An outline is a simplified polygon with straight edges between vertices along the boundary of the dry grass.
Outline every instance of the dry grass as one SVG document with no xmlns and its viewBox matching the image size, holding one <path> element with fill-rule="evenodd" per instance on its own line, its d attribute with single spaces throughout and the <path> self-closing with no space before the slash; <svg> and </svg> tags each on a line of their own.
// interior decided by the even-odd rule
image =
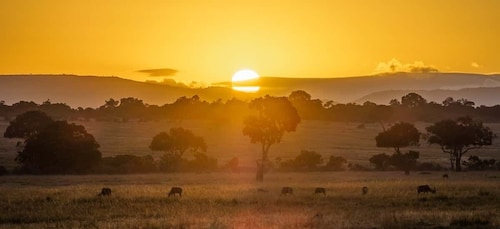
<svg viewBox="0 0 500 229">
<path fill-rule="evenodd" d="M 451 173 L 448 180 L 442 179 L 440 173 L 403 175 L 398 172 L 338 172 L 334 173 L 272 173 L 267 175 L 262 183 L 255 183 L 253 173 L 228 174 L 223 173 L 203 174 L 190 174 L 111 176 L 11 176 L 1 178 L 0 195 L 0 227 L 5 228 L 462 228 L 468 226 L 472 228 L 500 228 L 500 193 L 498 186 L 499 173 Z M 416 185 L 428 184 L 437 188 L 437 194 L 416 194 Z M 168 198 L 167 194 L 171 186 L 180 186 L 184 188 L 183 197 Z M 101 187 L 109 187 L 114 191 L 111 197 L 97 197 Z M 280 196 L 281 186 L 294 187 L 294 196 Z M 314 188 L 319 186 L 327 188 L 327 196 L 313 194 Z M 370 187 L 367 195 L 361 195 L 362 186 Z M 265 188 L 268 192 L 257 192 L 258 188 Z"/>
</svg>

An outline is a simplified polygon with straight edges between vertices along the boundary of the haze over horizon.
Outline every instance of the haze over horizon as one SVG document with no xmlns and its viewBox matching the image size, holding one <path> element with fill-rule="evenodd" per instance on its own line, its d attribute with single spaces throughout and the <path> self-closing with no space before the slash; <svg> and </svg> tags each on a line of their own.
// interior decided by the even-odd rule
<svg viewBox="0 0 500 229">
<path fill-rule="evenodd" d="M 237 1 L 227 0 L 205 1 L 198 0 L 188 1 L 121 1 L 115 0 L 99 1 L 30 0 L 20 1 L 7 0 L 0 3 L 0 25 L 2 32 L 0 39 L 0 74 L 64 74 L 114 76 L 140 81 L 171 79 L 188 84 L 192 82 L 212 83 L 228 81 L 237 70 L 246 68 L 254 70 L 263 76 L 302 77 L 339 77 L 368 75 L 388 71 L 409 71 L 413 68 L 434 69 L 443 72 L 463 72 L 487 74 L 499 72 L 500 50 L 497 40 L 500 35 L 499 15 L 500 1 L 488 0 L 471 1 L 391 0 L 382 2 L 373 0 L 339 1 L 289 1 L 285 4 L 280 1 Z"/>
</svg>

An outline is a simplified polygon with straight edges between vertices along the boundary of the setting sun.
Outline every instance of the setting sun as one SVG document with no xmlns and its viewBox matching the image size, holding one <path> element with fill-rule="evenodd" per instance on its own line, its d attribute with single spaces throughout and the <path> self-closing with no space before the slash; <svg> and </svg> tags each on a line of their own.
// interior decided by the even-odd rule
<svg viewBox="0 0 500 229">
<path fill-rule="evenodd" d="M 233 82 L 232 88 L 235 90 L 245 92 L 254 92 L 259 91 L 260 87 L 253 84 L 251 86 L 251 83 L 258 79 L 259 79 L 259 75 L 255 71 L 248 69 L 243 69 L 245 70 L 240 70 L 235 73 L 232 78 L 232 84 Z"/>
</svg>

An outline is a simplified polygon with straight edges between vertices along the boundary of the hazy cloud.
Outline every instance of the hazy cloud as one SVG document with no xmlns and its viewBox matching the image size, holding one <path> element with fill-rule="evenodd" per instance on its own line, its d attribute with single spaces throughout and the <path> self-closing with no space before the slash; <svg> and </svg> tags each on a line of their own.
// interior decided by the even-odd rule
<svg viewBox="0 0 500 229">
<path fill-rule="evenodd" d="M 386 62 L 382 62 L 378 64 L 375 70 L 376 73 L 398 72 L 402 72 L 423 73 L 437 72 L 439 71 L 435 66 L 431 65 L 427 65 L 421 61 L 416 61 L 413 63 L 408 64 L 404 64 L 397 60 L 397 59 L 394 58 Z"/>
<path fill-rule="evenodd" d="M 471 65 L 473 68 L 480 68 L 481 66 L 476 62 L 472 62 Z"/>
<path fill-rule="evenodd" d="M 164 68 L 160 69 L 152 69 L 140 70 L 136 71 L 139 72 L 149 74 L 149 77 L 160 77 L 171 76 L 175 75 L 178 71 L 174 69 Z"/>
</svg>

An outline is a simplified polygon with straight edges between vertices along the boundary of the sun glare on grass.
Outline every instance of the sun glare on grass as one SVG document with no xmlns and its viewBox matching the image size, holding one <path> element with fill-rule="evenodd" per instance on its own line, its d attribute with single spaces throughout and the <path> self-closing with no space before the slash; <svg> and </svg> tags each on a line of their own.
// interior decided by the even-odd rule
<svg viewBox="0 0 500 229">
<path fill-rule="evenodd" d="M 243 69 L 245 70 L 240 70 L 235 73 L 232 78 L 232 86 L 233 90 L 235 90 L 245 92 L 256 92 L 260 90 L 260 86 L 256 86 L 251 84 L 256 82 L 254 81 L 259 79 L 259 76 L 255 71 L 247 69 Z"/>
</svg>

